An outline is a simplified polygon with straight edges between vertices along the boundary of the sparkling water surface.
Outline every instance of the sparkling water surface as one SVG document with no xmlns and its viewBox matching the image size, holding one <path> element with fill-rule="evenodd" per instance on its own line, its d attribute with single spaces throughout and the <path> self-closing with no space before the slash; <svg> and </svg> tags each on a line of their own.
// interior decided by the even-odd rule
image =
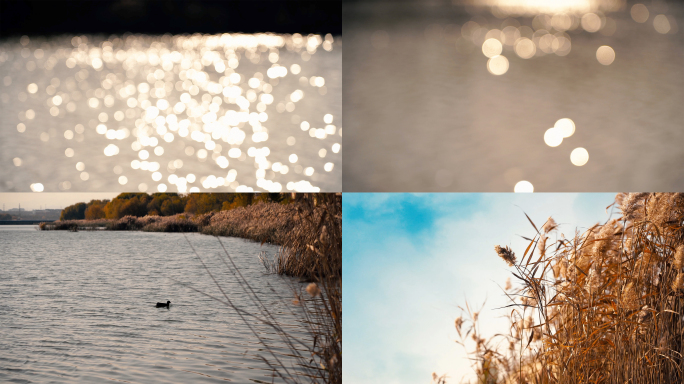
<svg viewBox="0 0 684 384">
<path fill-rule="evenodd" d="M 310 191 L 341 192 L 342 93 L 341 38 L 330 35 L 262 34 L 179 35 L 65 36 L 7 38 L 0 43 L 0 191 L 135 191 L 152 192 L 239 191 Z"/>
<path fill-rule="evenodd" d="M 634 190 L 682 190 L 684 183 L 680 169 L 684 155 L 684 108 L 684 8 L 679 1 L 640 2 L 600 1 L 519 1 L 486 0 L 466 2 L 500 5 L 493 9 L 460 7 L 461 1 L 360 1 L 345 5 L 344 104 L 346 119 L 344 191 L 390 192 L 433 191 L 510 192 L 526 185 L 537 191 L 560 192 Z M 564 118 L 574 121 L 574 128 L 561 137 L 548 129 L 561 125 Z M 505 5 L 529 5 L 530 13 L 524 16 L 504 13 Z M 616 8 L 560 9 L 574 4 L 580 6 L 595 4 L 620 5 Z"/>
<path fill-rule="evenodd" d="M 270 356 L 233 310 L 170 279 L 177 279 L 211 295 L 221 295 L 191 250 L 183 234 L 95 231 L 37 231 L 31 226 L 0 226 L 0 341 L 0 381 L 5 382 L 272 382 L 272 371 L 257 355 Z M 293 305 L 291 287 L 297 280 L 265 274 L 257 256 L 262 251 L 272 258 L 278 247 L 235 238 L 222 238 L 233 259 L 258 295 L 284 328 L 293 335 L 306 339 L 306 333 Z M 211 269 L 233 302 L 253 314 L 259 313 L 238 284 L 234 275 L 219 259 L 220 245 L 215 237 L 188 233 L 189 240 Z M 253 321 L 257 330 L 290 369 L 296 363 L 272 329 Z M 171 301 L 171 309 L 155 308 L 155 303 Z"/>
</svg>

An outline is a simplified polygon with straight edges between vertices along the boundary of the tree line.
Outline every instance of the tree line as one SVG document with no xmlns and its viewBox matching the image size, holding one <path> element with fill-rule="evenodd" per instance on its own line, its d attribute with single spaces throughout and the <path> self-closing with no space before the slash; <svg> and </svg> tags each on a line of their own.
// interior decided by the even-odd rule
<svg viewBox="0 0 684 384">
<path fill-rule="evenodd" d="M 289 193 L 197 193 L 188 194 L 167 193 L 122 193 L 111 200 L 92 200 L 87 203 L 82 202 L 71 205 L 62 210 L 60 220 L 78 220 L 117 219 L 129 215 L 139 217 L 148 215 L 169 216 L 181 213 L 200 214 L 216 211 L 228 210 L 251 205 L 261 201 L 287 204 L 293 201 L 293 196 Z"/>
</svg>

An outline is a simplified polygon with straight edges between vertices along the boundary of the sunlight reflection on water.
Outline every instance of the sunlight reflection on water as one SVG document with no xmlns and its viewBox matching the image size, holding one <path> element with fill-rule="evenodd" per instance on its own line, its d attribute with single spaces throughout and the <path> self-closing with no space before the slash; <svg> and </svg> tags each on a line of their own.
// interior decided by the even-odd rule
<svg viewBox="0 0 684 384">
<path fill-rule="evenodd" d="M 31 184 L 40 183 L 49 191 L 64 190 L 191 191 L 341 191 L 341 38 L 329 35 L 220 34 L 188 36 L 83 36 L 44 38 L 23 37 L 17 41 L 6 41 L 0 45 L 0 71 L 3 83 L 0 87 L 0 139 L 3 165 L 17 157 L 23 161 L 23 166 L 0 167 L 0 190 L 25 192 Z M 274 170 L 273 164 L 285 164 L 290 153 L 298 153 L 300 162 Z M 87 170 L 77 173 L 70 170 L 77 161 L 86 163 Z M 188 174 L 196 175 L 196 180 L 190 182 Z M 321 148 L 326 150 L 326 156 L 319 156 Z M 301 128 L 305 121 L 309 129 Z"/>
<path fill-rule="evenodd" d="M 470 191 L 513 191 L 519 180 L 530 182 L 536 191 L 678 190 L 684 188 L 684 181 L 679 170 L 684 148 L 679 143 L 684 141 L 682 101 L 684 97 L 682 29 L 684 9 L 679 2 L 659 2 L 612 7 L 620 1 L 573 1 L 555 2 L 491 0 L 492 8 L 461 6 L 462 2 L 410 1 L 389 5 L 385 2 L 353 3 L 345 7 L 345 114 L 355 117 L 347 122 L 344 186 L 346 191 Z M 591 4 L 599 6 L 558 10 L 516 9 L 516 5 Z M 563 118 L 574 124 L 561 127 L 563 134 L 553 128 Z M 575 148 L 583 148 L 582 157 L 569 156 Z"/>
</svg>

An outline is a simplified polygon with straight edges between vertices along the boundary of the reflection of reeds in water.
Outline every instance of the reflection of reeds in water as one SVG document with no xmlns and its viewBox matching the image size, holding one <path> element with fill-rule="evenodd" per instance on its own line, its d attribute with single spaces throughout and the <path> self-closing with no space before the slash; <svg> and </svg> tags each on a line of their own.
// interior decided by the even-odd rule
<svg viewBox="0 0 684 384">
<path fill-rule="evenodd" d="M 463 346 L 470 335 L 474 341 L 474 349 L 469 352 L 474 362 L 479 382 L 581 383 L 588 382 L 615 383 L 652 383 L 681 382 L 684 378 L 684 326 L 683 322 L 684 298 L 684 194 L 651 193 L 617 194 L 616 203 L 624 215 L 569 238 L 561 234 L 555 242 L 549 236 L 557 227 L 551 218 L 540 230 L 532 223 L 536 232 L 519 261 L 512 252 L 497 246 L 497 252 L 508 264 L 513 260 L 514 275 L 522 286 L 514 290 L 507 286 L 506 295 L 512 300 L 510 317 L 510 334 L 483 339 L 477 324 L 478 313 L 467 307 L 469 318 L 455 320 Z"/>
</svg>

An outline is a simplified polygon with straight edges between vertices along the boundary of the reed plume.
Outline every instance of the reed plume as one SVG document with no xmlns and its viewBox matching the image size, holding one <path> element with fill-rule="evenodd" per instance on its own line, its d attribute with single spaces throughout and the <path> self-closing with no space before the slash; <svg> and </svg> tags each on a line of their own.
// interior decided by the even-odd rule
<svg viewBox="0 0 684 384">
<path fill-rule="evenodd" d="M 516 258 L 514 252 L 507 246 L 502 248 L 501 246 L 497 245 L 496 247 L 495 245 L 495 250 L 499 256 L 500 257 L 505 261 L 507 262 L 509 266 L 513 266 L 516 262 Z"/>
</svg>

